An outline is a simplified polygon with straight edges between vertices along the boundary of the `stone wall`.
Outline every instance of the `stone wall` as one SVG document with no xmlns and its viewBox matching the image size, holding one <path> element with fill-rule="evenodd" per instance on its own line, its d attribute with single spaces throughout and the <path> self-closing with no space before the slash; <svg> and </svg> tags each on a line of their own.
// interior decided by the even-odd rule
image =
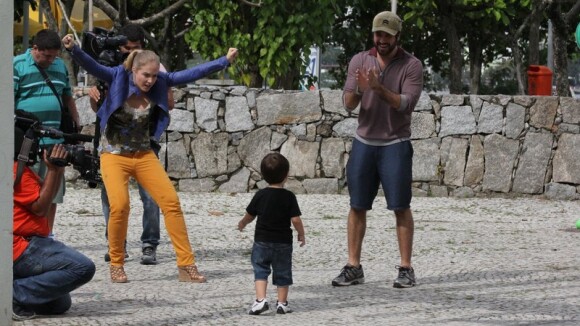
<svg viewBox="0 0 580 326">
<path fill-rule="evenodd" d="M 168 155 L 167 172 L 181 192 L 242 192 L 253 191 L 266 186 L 259 172 L 260 161 L 269 151 L 279 151 L 289 159 L 291 167 L 288 188 L 298 193 L 346 193 L 345 168 L 357 123 L 357 110 L 351 115 L 342 108 L 341 91 L 330 90 L 298 92 L 251 89 L 242 86 L 220 87 L 194 87 L 174 90 L 176 105 L 171 114 L 171 123 L 162 139 L 161 162 Z M 437 95 L 423 93 L 413 115 L 412 124 L 412 141 L 414 149 L 413 188 L 415 195 L 452 196 L 466 197 L 481 194 L 543 194 L 550 198 L 577 199 L 580 186 L 580 102 L 571 98 L 515 96 Z M 93 132 L 95 116 L 88 106 L 88 97 L 82 96 L 77 99 L 85 134 Z M 74 172 L 68 169 L 69 180 L 75 178 Z"/>
</svg>

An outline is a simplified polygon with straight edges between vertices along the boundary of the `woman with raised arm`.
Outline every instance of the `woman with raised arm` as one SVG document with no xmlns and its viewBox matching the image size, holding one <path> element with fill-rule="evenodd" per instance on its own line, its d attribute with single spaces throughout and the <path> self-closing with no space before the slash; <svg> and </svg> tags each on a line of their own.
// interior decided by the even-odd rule
<svg viewBox="0 0 580 326">
<path fill-rule="evenodd" d="M 110 217 L 108 226 L 110 263 L 110 274 L 112 282 L 117 283 L 129 282 L 124 270 L 124 245 L 127 233 L 130 204 L 128 186 L 130 177 L 135 178 L 149 193 L 163 212 L 166 228 L 176 253 L 179 281 L 203 283 L 207 279 L 198 271 L 188 236 L 187 230 L 177 193 L 163 167 L 151 147 L 151 141 L 156 142 L 169 124 L 168 99 L 167 95 L 169 87 L 192 82 L 205 76 L 226 68 L 234 61 L 238 53 L 237 49 L 231 47 L 226 55 L 216 60 L 177 72 L 159 72 L 159 58 L 154 52 L 146 50 L 134 50 L 122 65 L 110 67 L 99 64 L 74 43 L 72 35 L 68 34 L 63 39 L 63 44 L 73 59 L 89 73 L 109 84 L 109 92 L 97 114 L 100 118 L 101 139 L 99 148 L 102 177 L 107 191 L 110 204 Z"/>
</svg>

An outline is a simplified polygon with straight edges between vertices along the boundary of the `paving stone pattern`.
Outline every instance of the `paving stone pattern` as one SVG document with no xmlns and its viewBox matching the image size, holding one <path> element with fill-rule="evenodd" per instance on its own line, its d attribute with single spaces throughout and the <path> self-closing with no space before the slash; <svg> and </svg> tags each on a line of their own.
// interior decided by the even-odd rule
<svg viewBox="0 0 580 326">
<path fill-rule="evenodd" d="M 191 242 L 196 252 L 198 266 L 208 279 L 206 284 L 178 283 L 174 254 L 163 226 L 158 254 L 159 264 L 155 266 L 140 266 L 141 207 L 137 191 L 131 188 L 132 208 L 128 240 L 130 259 L 125 266 L 130 284 L 114 284 L 109 281 L 108 266 L 103 260 L 106 247 L 98 189 L 75 189 L 69 187 L 64 205 L 59 206 L 56 227 L 56 237 L 81 251 L 96 262 L 97 272 L 89 284 L 73 292 L 73 307 L 66 315 L 13 323 L 16 325 L 156 325 L 243 325 L 266 324 L 287 325 L 465 325 L 580 325 L 580 275 L 579 232 L 572 228 L 580 212 L 579 201 L 550 201 L 539 198 L 413 198 L 416 231 L 413 261 L 419 285 L 410 289 L 396 289 L 391 286 L 399 260 L 393 214 L 387 211 L 382 198 L 377 199 L 369 216 L 362 262 L 366 276 L 366 284 L 344 288 L 334 288 L 329 284 L 346 261 L 346 219 L 349 198 L 344 195 L 298 195 L 306 231 L 307 246 L 294 248 L 294 285 L 290 288 L 289 301 L 294 313 L 277 316 L 272 309 L 268 315 L 248 316 L 247 311 L 254 297 L 253 276 L 250 260 L 254 223 L 241 233 L 235 228 L 253 194 L 180 193 Z M 275 288 L 269 284 L 268 301 L 276 303 Z"/>
</svg>

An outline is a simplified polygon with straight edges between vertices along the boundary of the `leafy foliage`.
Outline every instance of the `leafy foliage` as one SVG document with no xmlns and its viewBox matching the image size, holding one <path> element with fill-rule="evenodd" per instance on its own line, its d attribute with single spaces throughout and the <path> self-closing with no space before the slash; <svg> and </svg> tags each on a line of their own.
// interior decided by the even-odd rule
<svg viewBox="0 0 580 326">
<path fill-rule="evenodd" d="M 191 7 L 193 22 L 191 29 L 185 36 L 186 41 L 194 51 L 198 52 L 206 59 L 215 58 L 226 53 L 229 47 L 237 47 L 240 53 L 235 65 L 229 72 L 236 81 L 254 87 L 261 87 L 263 82 L 274 88 L 296 88 L 305 68 L 304 58 L 308 58 L 311 45 L 323 45 L 331 30 L 331 25 L 334 20 L 334 0 L 307 1 L 309 0 L 289 1 L 262 0 L 260 7 L 247 6 L 231 0 L 212 0 L 194 2 Z"/>
<path fill-rule="evenodd" d="M 403 20 L 403 29 L 401 33 L 400 44 L 405 50 L 413 54 L 421 60 L 425 66 L 432 69 L 425 71 L 425 85 L 434 90 L 440 90 L 441 76 L 447 76 L 449 56 L 446 49 L 444 34 L 440 27 L 433 11 L 417 18 L 412 15 L 416 14 L 409 8 L 410 2 L 399 2 L 397 13 Z M 338 57 L 339 67 L 331 71 L 338 85 L 343 85 L 346 78 L 346 74 L 349 61 L 356 53 L 373 48 L 371 28 L 374 16 L 378 13 L 390 9 L 385 7 L 385 3 L 368 0 L 343 0 L 338 7 L 342 9 L 337 14 L 337 19 L 333 27 L 331 43 L 344 49 Z M 431 73 L 432 70 L 438 73 Z"/>
<path fill-rule="evenodd" d="M 229 72 L 236 81 L 254 87 L 261 87 L 265 84 L 273 88 L 296 89 L 303 76 L 311 45 L 321 46 L 323 56 L 325 45 L 335 50 L 333 56 L 338 56 L 339 67 L 331 71 L 338 88 L 343 86 L 349 59 L 358 52 L 372 47 L 371 23 L 373 18 L 379 11 L 390 10 L 389 2 L 369 0 L 325 0 L 315 1 L 303 0 L 289 1 L 261 0 L 259 7 L 250 6 L 238 0 L 208 0 L 204 1 L 164 0 L 94 0 L 96 6 L 106 6 L 116 15 L 118 25 L 133 22 L 142 25 L 150 35 L 149 46 L 160 54 L 168 70 L 182 69 L 191 55 L 188 46 L 205 59 L 212 59 L 224 55 L 229 47 L 238 47 L 241 55 Z M 541 10 L 540 41 L 527 39 L 526 20 L 530 17 L 531 5 L 541 0 L 412 0 L 398 3 L 397 13 L 404 20 L 400 43 L 403 48 L 418 57 L 425 66 L 425 89 L 440 90 L 445 81 L 449 80 L 454 91 L 465 92 L 469 86 L 474 93 L 481 77 L 480 93 L 512 93 L 514 88 L 509 79 L 524 74 L 528 63 L 527 50 L 535 47 L 537 54 L 538 44 L 545 44 L 547 16 L 551 15 L 554 28 L 554 39 L 559 41 L 555 54 L 556 59 L 555 75 L 561 76 L 562 83 L 567 81 L 568 68 L 564 60 L 566 56 L 579 56 L 572 32 L 578 22 L 578 2 L 553 2 L 550 10 Z M 14 21 L 21 20 L 23 3 L 27 1 L 38 6 L 39 0 L 14 0 Z M 184 6 L 160 19 L 154 17 L 169 6 Z M 545 63 L 546 51 L 540 50 L 540 61 Z M 520 86 L 526 83 L 519 78 Z"/>
</svg>

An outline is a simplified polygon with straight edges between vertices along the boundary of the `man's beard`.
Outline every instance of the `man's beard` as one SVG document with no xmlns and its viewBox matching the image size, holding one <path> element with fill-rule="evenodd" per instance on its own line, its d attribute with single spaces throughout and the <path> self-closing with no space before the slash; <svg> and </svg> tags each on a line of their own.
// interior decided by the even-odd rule
<svg viewBox="0 0 580 326">
<path fill-rule="evenodd" d="M 384 46 L 379 46 L 380 43 L 379 42 L 375 42 L 375 47 L 379 55 L 383 56 L 387 56 L 391 54 L 396 49 L 397 45 L 396 41 L 392 42 L 394 43 L 387 43 L 387 42 L 380 44 Z"/>
</svg>

